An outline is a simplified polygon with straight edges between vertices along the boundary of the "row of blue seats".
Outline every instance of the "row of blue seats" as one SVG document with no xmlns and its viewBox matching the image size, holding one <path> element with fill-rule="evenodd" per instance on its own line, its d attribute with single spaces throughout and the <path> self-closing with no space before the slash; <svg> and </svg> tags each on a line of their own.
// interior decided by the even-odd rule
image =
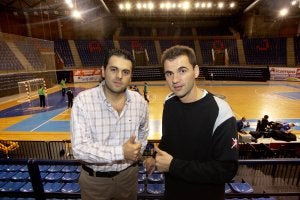
<svg viewBox="0 0 300 200">
<path fill-rule="evenodd" d="M 43 186 L 44 192 L 49 193 L 55 192 L 70 193 L 80 193 L 80 187 L 78 183 L 76 182 L 67 183 L 55 182 L 45 182 Z M 15 182 L 11 181 L 7 182 L 1 182 L 0 180 L 0 192 L 25 192 L 23 193 L 33 192 L 33 187 L 31 182 Z"/>
<path fill-rule="evenodd" d="M 30 183 L 33 188 L 38 188 L 34 190 L 34 194 L 40 195 L 44 195 L 46 194 L 52 197 L 57 197 L 57 195 L 76 195 L 77 199 L 81 194 L 74 189 L 77 184 L 71 184 L 74 183 L 78 183 L 80 167 L 80 162 L 73 160 L 37 160 L 31 159 L 27 160 L 5 159 L 1 159 L 0 169 L 0 173 L 17 173 L 21 172 L 20 174 L 28 171 L 30 178 L 22 181 L 18 180 L 13 180 L 10 178 L 4 180 L 0 180 L 0 197 L 13 193 L 15 195 L 22 195 L 26 197 L 32 197 L 33 193 L 29 196 L 31 190 Z M 146 173 L 144 166 L 140 162 L 138 173 L 139 171 L 139 179 L 138 183 L 141 190 L 140 196 L 144 196 L 157 194 L 162 196 L 164 189 L 164 175 L 157 171 L 150 175 Z M 250 184 L 244 181 L 240 182 L 238 176 L 236 181 L 231 182 L 225 185 L 224 191 L 227 193 L 227 197 L 247 196 L 248 192 L 250 197 L 257 197 L 260 195 L 267 195 L 267 193 L 262 193 L 258 191 L 255 194 L 254 189 Z M 246 161 L 240 160 L 240 164 L 248 165 L 257 164 L 260 166 L 265 163 L 271 166 L 282 164 L 294 164 L 297 168 L 299 164 L 299 160 L 247 160 Z M 64 174 L 75 175 L 77 176 L 71 181 L 62 180 L 62 175 L 66 175 Z M 297 183 L 297 179 L 290 173 L 292 179 L 288 178 L 286 179 L 290 180 L 289 184 Z M 63 193 L 62 190 L 65 187 L 69 187 L 74 186 L 73 190 L 68 190 L 71 193 Z M 153 145 L 147 145 L 147 149 L 151 149 Z M 281 176 L 280 174 L 274 174 L 275 178 Z M 253 186 L 258 186 L 255 180 L 250 182 L 256 184 Z M 44 178 L 51 173 L 47 180 Z M 293 195 L 298 195 L 299 192 L 294 193 Z M 290 167 L 286 165 L 287 169 Z M 27 192 L 21 192 L 23 191 L 29 191 Z"/>
<path fill-rule="evenodd" d="M 80 172 L 80 168 L 79 166 L 67 165 L 66 166 L 62 165 L 39 165 L 39 168 L 40 172 L 66 172 L 64 173 L 71 172 Z M 27 165 L 12 165 L 6 164 L 4 165 L 0 165 L 0 172 L 28 172 L 28 168 Z"/>
</svg>

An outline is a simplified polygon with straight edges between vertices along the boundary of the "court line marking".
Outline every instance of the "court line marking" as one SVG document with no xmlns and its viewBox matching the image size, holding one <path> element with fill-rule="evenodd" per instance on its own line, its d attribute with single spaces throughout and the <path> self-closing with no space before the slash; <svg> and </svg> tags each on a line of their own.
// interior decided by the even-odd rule
<svg viewBox="0 0 300 200">
<path fill-rule="evenodd" d="M 29 131 L 32 132 L 44 125 L 46 124 L 53 119 L 65 112 L 67 111 L 65 109 L 64 111 L 57 115 L 44 122 L 33 129 Z"/>
</svg>

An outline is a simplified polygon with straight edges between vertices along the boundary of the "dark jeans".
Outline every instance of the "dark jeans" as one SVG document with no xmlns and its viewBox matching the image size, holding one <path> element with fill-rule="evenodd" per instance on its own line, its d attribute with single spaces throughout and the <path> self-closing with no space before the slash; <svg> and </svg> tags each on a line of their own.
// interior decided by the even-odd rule
<svg viewBox="0 0 300 200">
<path fill-rule="evenodd" d="M 43 95 L 39 95 L 40 103 L 40 107 L 45 107 L 45 96 Z"/>
</svg>

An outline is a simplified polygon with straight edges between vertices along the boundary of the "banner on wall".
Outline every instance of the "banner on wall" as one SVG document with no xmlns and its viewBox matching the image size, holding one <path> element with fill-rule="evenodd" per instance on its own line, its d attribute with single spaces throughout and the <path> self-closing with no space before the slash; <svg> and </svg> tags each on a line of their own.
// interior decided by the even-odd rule
<svg viewBox="0 0 300 200">
<path fill-rule="evenodd" d="M 101 70 L 99 69 L 81 69 L 79 70 L 73 70 L 73 78 L 75 83 L 82 82 L 99 82 L 101 79 Z"/>
<path fill-rule="evenodd" d="M 294 81 L 300 81 L 300 68 L 296 68 L 280 67 L 269 67 L 270 73 L 270 80 L 277 80 Z"/>
</svg>

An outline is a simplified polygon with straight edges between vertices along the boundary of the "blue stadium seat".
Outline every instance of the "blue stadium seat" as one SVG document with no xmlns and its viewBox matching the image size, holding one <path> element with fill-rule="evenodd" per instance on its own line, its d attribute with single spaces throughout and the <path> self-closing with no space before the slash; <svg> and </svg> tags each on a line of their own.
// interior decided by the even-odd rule
<svg viewBox="0 0 300 200">
<path fill-rule="evenodd" d="M 142 182 L 146 180 L 146 174 L 143 174 L 139 173 L 138 176 L 138 182 Z"/>
<path fill-rule="evenodd" d="M 44 186 L 44 191 L 48 193 L 53 192 L 59 192 L 64 185 L 63 183 L 55 182 L 47 182 Z"/>
<path fill-rule="evenodd" d="M 5 192 L 19 191 L 20 188 L 24 185 L 25 185 L 25 182 L 15 182 L 9 181 L 11 182 L 8 182 L 0 188 L 0 191 Z"/>
<path fill-rule="evenodd" d="M 20 191 L 23 192 L 33 192 L 33 190 L 32 183 L 30 182 L 28 182 L 20 188 Z"/>
<path fill-rule="evenodd" d="M 154 184 L 148 183 L 147 186 L 147 192 L 151 194 L 163 194 L 165 189 L 164 184 L 158 183 L 152 183 Z"/>
<path fill-rule="evenodd" d="M 45 177 L 49 174 L 46 172 L 41 172 L 40 175 L 42 180 L 46 178 Z"/>
<path fill-rule="evenodd" d="M 29 178 L 29 173 L 27 172 L 18 172 L 12 176 L 11 179 L 15 181 L 22 181 L 30 179 Z"/>
<path fill-rule="evenodd" d="M 10 166 L 8 165 L 0 165 L 0 173 L 2 171 L 6 171 L 6 169 Z"/>
<path fill-rule="evenodd" d="M 138 194 L 140 194 L 144 192 L 145 190 L 145 184 L 138 184 Z"/>
<path fill-rule="evenodd" d="M 62 165 L 52 165 L 51 167 L 50 165 L 50 169 L 49 167 L 47 171 L 50 172 L 54 173 L 52 172 L 58 172 L 63 171 L 61 170 L 65 167 Z"/>
<path fill-rule="evenodd" d="M 23 165 L 9 165 L 6 170 L 7 171 L 9 172 L 18 171 L 23 167 L 25 166 Z"/>
<path fill-rule="evenodd" d="M 22 172 L 27 172 L 28 170 L 28 169 L 27 165 L 24 165 L 23 167 L 18 170 Z"/>
<path fill-rule="evenodd" d="M 232 182 L 234 183 L 229 183 L 229 184 L 233 191 L 240 193 L 250 193 L 254 192 L 253 188 L 252 187 L 249 183 L 245 182 L 239 183 L 241 182 Z"/>
<path fill-rule="evenodd" d="M 154 182 L 160 182 L 164 180 L 164 175 L 161 173 L 153 173 L 148 175 L 148 180 Z"/>
<path fill-rule="evenodd" d="M 44 179 L 47 181 L 58 181 L 62 179 L 60 178 L 62 178 L 64 174 L 62 173 L 56 172 L 58 173 L 49 173 Z"/>
<path fill-rule="evenodd" d="M 65 173 L 61 179 L 64 181 L 77 181 L 79 178 L 80 174 L 78 173 Z"/>
<path fill-rule="evenodd" d="M 78 168 L 78 166 L 64 166 L 61 171 L 64 172 L 76 172 L 76 171 Z"/>
<path fill-rule="evenodd" d="M 16 174 L 18 172 L 0 172 L 0 180 L 9 180 L 12 176 Z"/>
<path fill-rule="evenodd" d="M 78 183 L 66 183 L 61 190 L 61 192 L 66 193 L 73 193 L 80 192 L 80 187 Z"/>
<path fill-rule="evenodd" d="M 39 171 L 42 172 L 47 172 L 47 171 L 50 167 L 50 165 L 40 165 L 39 167 Z"/>
<path fill-rule="evenodd" d="M 2 181 L 0 181 L 0 188 L 5 184 L 8 182 Z"/>
</svg>

